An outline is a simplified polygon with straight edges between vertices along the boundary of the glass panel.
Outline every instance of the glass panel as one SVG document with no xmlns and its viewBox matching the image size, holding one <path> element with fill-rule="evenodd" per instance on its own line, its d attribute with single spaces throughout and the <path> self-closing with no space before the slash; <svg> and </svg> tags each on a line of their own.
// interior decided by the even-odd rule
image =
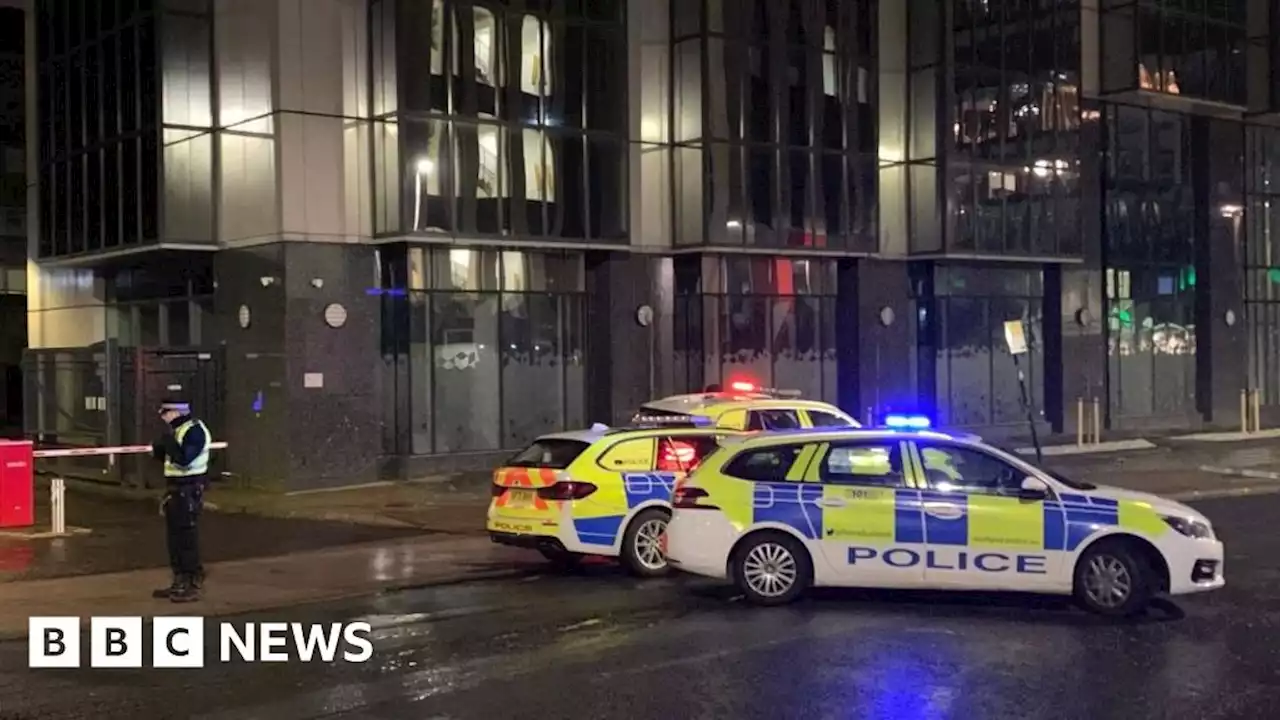
<svg viewBox="0 0 1280 720">
<path fill-rule="evenodd" d="M 564 335 L 564 322 L 556 296 L 519 293 L 504 293 L 501 298 L 502 385 L 503 447 L 518 447 L 541 435 L 564 427 L 564 373 L 562 339 Z"/>
<path fill-rule="evenodd" d="M 434 295 L 432 302 L 432 324 L 435 365 L 433 381 L 436 427 L 436 451 L 440 453 L 499 449 L 500 376 L 498 347 L 499 298 L 496 294 L 456 293 Z"/>
</svg>

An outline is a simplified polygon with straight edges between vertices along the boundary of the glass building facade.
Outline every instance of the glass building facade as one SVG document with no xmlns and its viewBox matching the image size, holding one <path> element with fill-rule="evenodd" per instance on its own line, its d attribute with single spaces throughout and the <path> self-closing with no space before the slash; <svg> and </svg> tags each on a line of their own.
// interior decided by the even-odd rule
<svg viewBox="0 0 1280 720">
<path fill-rule="evenodd" d="M 1075 400 L 1099 398 L 1106 428 L 1197 427 L 1232 423 L 1240 391 L 1258 389 L 1266 414 L 1280 415 L 1280 214 L 1280 83 L 1276 0 L 1141 1 L 915 0 L 302 0 L 208 0 L 120 0 L 108 3 L 35 2 L 27 69 L 36 84 L 31 332 L 34 348 L 135 347 L 219 348 L 226 361 L 225 435 L 248 452 L 293 437 L 303 417 L 315 441 L 255 472 L 297 487 L 486 467 L 542 432 L 624 419 L 647 398 L 744 379 L 835 402 L 859 418 L 912 408 L 993 437 L 1028 431 L 1018 374 L 1024 374 L 1032 418 L 1047 432 L 1075 433 Z M 1023 325 L 1030 351 L 1014 360 L 1004 340 L 1007 322 Z"/>
</svg>

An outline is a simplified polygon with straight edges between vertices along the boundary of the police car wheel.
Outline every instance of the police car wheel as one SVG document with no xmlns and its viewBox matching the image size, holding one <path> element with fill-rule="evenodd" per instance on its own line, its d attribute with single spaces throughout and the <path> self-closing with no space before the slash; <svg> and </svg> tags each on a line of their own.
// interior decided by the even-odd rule
<svg viewBox="0 0 1280 720">
<path fill-rule="evenodd" d="M 802 545 L 791 537 L 778 533 L 762 533 L 748 538 L 735 552 L 731 569 L 735 584 L 751 603 L 769 606 L 786 604 L 796 599 L 807 590 L 812 578 L 812 569 L 808 553 Z"/>
<path fill-rule="evenodd" d="M 641 512 L 630 522 L 624 535 L 621 556 L 624 566 L 633 574 L 640 577 L 657 577 L 669 573 L 669 567 L 663 549 L 663 539 L 670 516 L 669 512 L 658 508 L 650 508 Z"/>
<path fill-rule="evenodd" d="M 1126 543 L 1113 541 L 1100 543 L 1088 549 L 1077 562 L 1074 581 L 1076 600 L 1088 610 L 1102 615 L 1122 617 L 1135 615 L 1145 609 L 1153 593 L 1154 574 L 1142 556 Z"/>
</svg>

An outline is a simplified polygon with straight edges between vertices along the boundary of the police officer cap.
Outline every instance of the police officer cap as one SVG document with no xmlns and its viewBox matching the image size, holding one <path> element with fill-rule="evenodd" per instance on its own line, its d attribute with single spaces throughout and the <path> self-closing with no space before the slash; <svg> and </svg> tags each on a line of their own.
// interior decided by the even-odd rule
<svg viewBox="0 0 1280 720">
<path fill-rule="evenodd" d="M 159 410 L 161 413 L 173 411 L 185 414 L 190 413 L 190 405 L 187 401 L 177 398 L 167 398 L 161 404 Z"/>
</svg>

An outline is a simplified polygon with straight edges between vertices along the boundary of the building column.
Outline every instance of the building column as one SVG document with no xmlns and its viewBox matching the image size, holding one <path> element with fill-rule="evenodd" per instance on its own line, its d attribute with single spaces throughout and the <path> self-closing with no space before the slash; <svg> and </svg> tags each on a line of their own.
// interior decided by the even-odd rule
<svg viewBox="0 0 1280 720">
<path fill-rule="evenodd" d="M 914 368 L 915 341 L 913 304 L 907 262 L 861 259 L 856 261 L 842 261 L 839 266 L 838 284 L 839 292 L 836 325 L 838 362 L 841 369 L 839 395 L 841 407 L 864 422 L 870 407 L 873 422 L 878 422 L 887 411 L 913 412 L 920 409 L 915 385 Z"/>
<path fill-rule="evenodd" d="M 1241 390 L 1248 389 L 1246 326 L 1244 322 L 1242 249 L 1244 228 L 1243 176 L 1240 161 L 1244 154 L 1243 130 L 1239 123 L 1197 117 L 1191 125 L 1196 206 L 1195 237 L 1196 303 L 1195 312 L 1196 364 L 1196 405 L 1206 422 L 1215 425 L 1230 425 L 1239 421 L 1239 398 Z"/>
</svg>

